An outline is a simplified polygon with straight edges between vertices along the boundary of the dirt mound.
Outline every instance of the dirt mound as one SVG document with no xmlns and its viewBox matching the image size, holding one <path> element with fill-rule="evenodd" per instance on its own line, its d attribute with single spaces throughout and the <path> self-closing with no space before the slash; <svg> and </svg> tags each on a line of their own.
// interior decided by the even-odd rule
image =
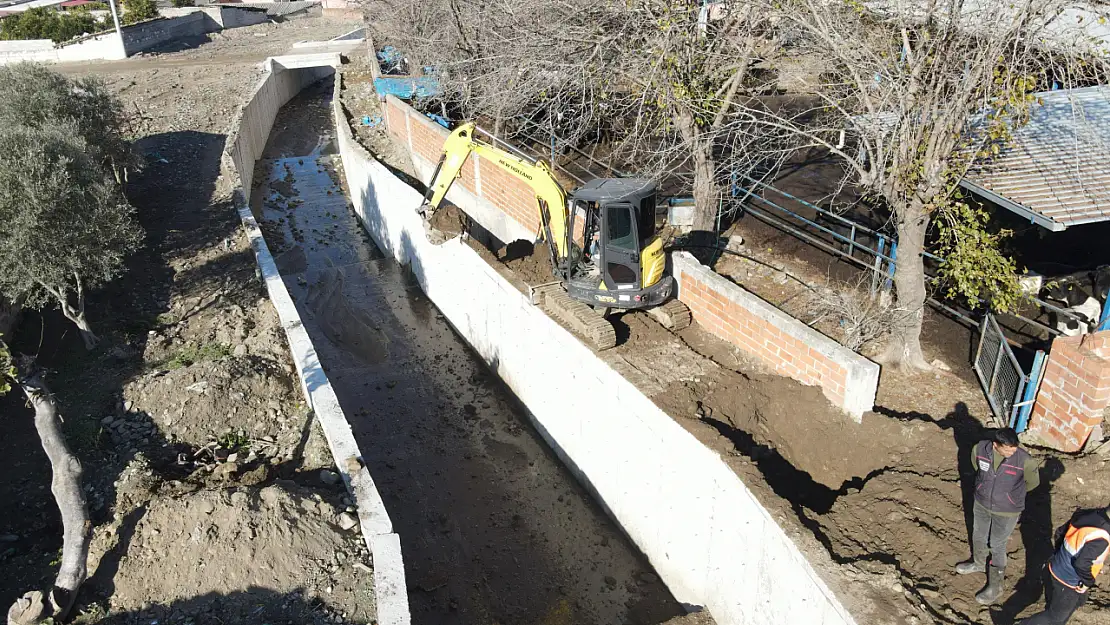
<svg viewBox="0 0 1110 625">
<path fill-rule="evenodd" d="M 433 212 L 428 224 L 442 233 L 448 238 L 452 237 L 467 231 L 467 217 L 459 208 L 452 204 L 446 202 Z"/>
<path fill-rule="evenodd" d="M 551 264 L 551 253 L 544 242 L 534 243 L 523 240 L 516 240 L 507 245 L 501 257 L 501 262 L 513 271 L 516 276 L 532 286 L 556 281 Z"/>
<path fill-rule="evenodd" d="M 244 430 L 245 435 L 256 437 L 281 433 L 300 426 L 305 416 L 292 414 L 289 407 L 296 402 L 294 388 L 282 369 L 267 361 L 252 357 L 228 356 L 222 348 L 213 348 L 210 353 L 201 348 L 185 347 L 177 360 L 169 360 L 168 367 L 175 367 L 185 359 L 196 358 L 196 363 L 146 374 L 124 387 L 125 415 L 133 418 L 136 413 L 146 414 L 167 438 L 193 445 L 203 445 L 210 435 L 219 435 L 230 430 Z M 215 355 L 215 360 L 204 360 Z"/>
<path fill-rule="evenodd" d="M 698 612 L 694 612 L 680 617 L 676 617 L 665 622 L 661 625 L 716 625 L 716 622 L 707 610 L 703 610 Z"/>
<path fill-rule="evenodd" d="M 372 572 L 357 533 L 345 532 L 337 525 L 342 509 L 317 495 L 286 482 L 257 489 L 204 490 L 176 497 L 160 497 L 136 513 L 137 520 L 99 528 L 94 539 L 92 566 L 119 566 L 112 579 L 115 589 L 110 601 L 110 613 L 125 612 L 142 613 L 143 618 L 165 620 L 191 619 L 197 623 L 258 623 L 278 621 L 304 623 L 369 622 L 375 614 L 372 598 Z M 114 562 L 112 556 L 123 547 L 127 556 Z"/>
</svg>

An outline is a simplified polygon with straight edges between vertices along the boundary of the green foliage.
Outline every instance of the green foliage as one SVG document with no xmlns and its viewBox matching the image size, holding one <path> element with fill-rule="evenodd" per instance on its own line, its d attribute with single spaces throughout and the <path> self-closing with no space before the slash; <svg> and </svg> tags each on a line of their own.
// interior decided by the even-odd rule
<svg viewBox="0 0 1110 625">
<path fill-rule="evenodd" d="M 198 346 L 187 346 L 164 363 L 166 368 L 172 370 L 178 369 L 190 366 L 196 363 L 225 357 L 231 354 L 231 350 L 229 346 L 219 343 L 211 343 Z"/>
<path fill-rule="evenodd" d="M 195 6 L 195 0 L 172 0 L 172 6 L 179 8 L 187 7 L 191 7 Z"/>
<path fill-rule="evenodd" d="M 51 300 L 61 304 L 69 300 L 69 293 L 102 284 L 117 276 L 122 270 L 124 258 L 138 247 L 142 234 L 133 217 L 134 209 L 128 204 L 119 187 L 96 158 L 97 151 L 84 140 L 79 129 L 67 122 L 52 126 L 37 128 L 24 125 L 0 127 L 0 292 L 13 299 L 27 292 L 29 306 L 41 306 Z"/>
<path fill-rule="evenodd" d="M 241 451 L 249 450 L 251 443 L 250 439 L 242 432 L 228 431 L 216 440 L 218 447 L 233 453 Z"/>
<path fill-rule="evenodd" d="M 0 129 L 23 126 L 35 129 L 69 127 L 76 137 L 82 139 L 93 157 L 119 178 L 127 171 L 139 168 L 142 160 L 133 149 L 127 135 L 128 120 L 122 101 L 110 92 L 99 79 L 92 77 L 68 78 L 42 65 L 25 63 L 0 67 Z"/>
<path fill-rule="evenodd" d="M 9 349 L 5 341 L 0 338 L 0 396 L 4 395 L 11 390 L 11 381 L 16 380 L 16 370 L 13 363 Z"/>
<path fill-rule="evenodd" d="M 940 265 L 939 273 L 948 297 L 960 297 L 966 300 L 972 308 L 978 307 L 980 300 L 984 300 L 996 312 L 1012 311 L 1022 296 L 1014 261 L 1003 253 L 1001 245 L 1012 233 L 1007 230 L 991 231 L 989 227 L 989 214 L 983 209 L 973 207 L 958 198 L 939 210 L 936 224 L 938 235 L 938 252 L 946 261 Z"/>
<path fill-rule="evenodd" d="M 154 0 L 128 0 L 123 4 L 124 9 L 123 20 L 124 24 L 132 24 L 158 17 L 158 11 Z"/>
<path fill-rule="evenodd" d="M 37 7 L 0 20 L 0 40 L 17 40 L 50 39 L 57 43 L 61 43 L 82 35 L 101 31 L 107 28 L 106 22 L 97 19 L 85 11 L 67 12 L 58 11 L 52 8 Z"/>
</svg>

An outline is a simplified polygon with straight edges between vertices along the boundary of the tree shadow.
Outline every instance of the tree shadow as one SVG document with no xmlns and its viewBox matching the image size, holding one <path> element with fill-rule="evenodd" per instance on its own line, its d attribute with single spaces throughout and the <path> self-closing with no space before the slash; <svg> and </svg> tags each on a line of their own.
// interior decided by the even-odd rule
<svg viewBox="0 0 1110 625">
<path fill-rule="evenodd" d="M 298 588 L 290 592 L 285 592 L 258 586 L 252 586 L 247 589 L 225 594 L 214 592 L 168 603 L 153 603 L 147 608 L 108 614 L 96 622 L 100 625 L 131 625 L 155 623 L 191 623 L 195 625 L 226 625 L 230 623 L 245 625 L 267 625 L 273 623 L 296 623 L 304 625 L 328 625 L 343 621 L 343 609 L 329 604 L 325 597 L 317 596 L 303 588 Z"/>
</svg>

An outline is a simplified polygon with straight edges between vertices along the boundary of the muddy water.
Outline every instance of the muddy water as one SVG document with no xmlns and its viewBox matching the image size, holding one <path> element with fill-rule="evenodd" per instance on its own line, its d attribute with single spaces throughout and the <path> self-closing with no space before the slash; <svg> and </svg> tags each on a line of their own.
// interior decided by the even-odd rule
<svg viewBox="0 0 1110 625">
<path fill-rule="evenodd" d="M 646 562 L 592 501 L 529 425 L 524 408 L 471 351 L 400 265 L 383 257 L 357 223 L 340 186 L 339 163 L 329 140 L 331 126 L 326 114 L 330 82 L 295 99 L 281 113 L 260 171 L 256 210 L 263 218 L 267 239 L 361 447 L 402 542 L 413 620 L 417 624 L 529 625 L 659 623 L 682 612 Z"/>
</svg>

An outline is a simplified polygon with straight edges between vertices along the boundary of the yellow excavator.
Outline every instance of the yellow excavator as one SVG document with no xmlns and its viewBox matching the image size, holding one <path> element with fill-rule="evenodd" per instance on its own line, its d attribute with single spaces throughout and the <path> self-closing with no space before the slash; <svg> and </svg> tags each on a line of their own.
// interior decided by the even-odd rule
<svg viewBox="0 0 1110 625">
<path fill-rule="evenodd" d="M 657 185 L 651 180 L 631 178 L 600 178 L 589 182 L 567 195 L 546 163 L 518 156 L 476 138 L 476 125 L 464 122 L 449 135 L 425 196 L 425 205 L 434 211 L 441 203 L 471 153 L 490 162 L 525 183 L 535 192 L 542 239 L 547 243 L 556 282 L 534 288 L 535 302 L 590 339 L 598 350 L 615 346 L 616 332 L 607 318 L 611 309 L 644 309 L 667 328 L 678 330 L 691 325 L 691 311 L 675 297 L 675 282 L 667 271 L 663 242 L 655 227 Z M 579 218 L 582 222 L 580 240 L 574 236 Z"/>
</svg>

